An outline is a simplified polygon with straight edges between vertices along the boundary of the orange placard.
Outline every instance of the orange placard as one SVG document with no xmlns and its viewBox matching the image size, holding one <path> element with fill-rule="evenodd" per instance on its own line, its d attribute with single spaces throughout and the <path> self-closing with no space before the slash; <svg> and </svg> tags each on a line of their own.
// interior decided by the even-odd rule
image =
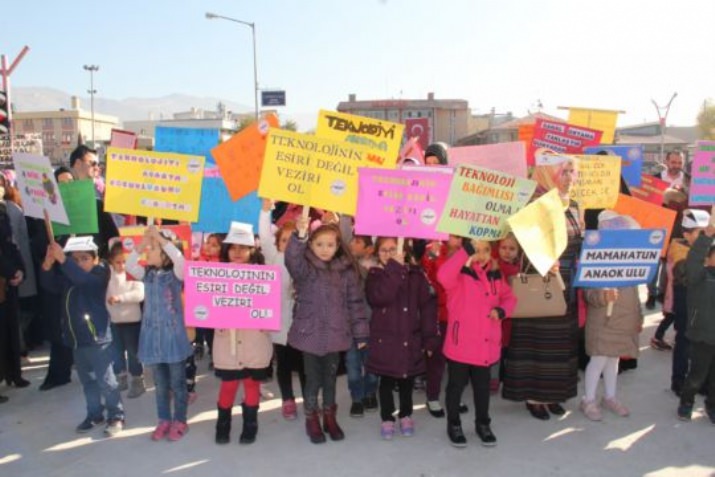
<svg viewBox="0 0 715 477">
<path fill-rule="evenodd" d="M 620 194 L 614 210 L 620 214 L 632 216 L 640 225 L 644 229 L 656 229 L 661 228 L 666 230 L 666 236 L 663 247 L 661 252 L 661 256 L 665 256 L 670 240 L 672 230 L 676 216 L 676 212 L 672 210 L 653 204 L 649 202 L 626 195 Z"/>
<path fill-rule="evenodd" d="M 211 153 L 218 166 L 232 200 L 235 201 L 254 191 L 258 188 L 266 145 L 266 139 L 269 128 L 277 128 L 279 124 L 278 117 L 272 113 L 264 116 L 262 120 L 250 124 L 230 139 L 212 149 Z"/>
</svg>

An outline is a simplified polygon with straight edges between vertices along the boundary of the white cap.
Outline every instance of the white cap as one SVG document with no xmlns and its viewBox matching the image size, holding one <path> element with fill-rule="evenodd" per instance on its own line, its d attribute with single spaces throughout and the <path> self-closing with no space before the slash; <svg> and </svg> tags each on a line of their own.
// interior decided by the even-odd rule
<svg viewBox="0 0 715 477">
<path fill-rule="evenodd" d="M 598 230 L 632 230 L 641 228 L 639 223 L 632 217 L 628 215 L 623 215 L 611 210 L 605 210 L 598 214 Z"/>
<path fill-rule="evenodd" d="M 702 228 L 706 228 L 709 224 L 710 218 L 710 214 L 706 211 L 695 209 L 687 209 L 683 211 L 682 227 L 686 229 Z"/>
<path fill-rule="evenodd" d="M 255 246 L 255 239 L 252 225 L 238 222 L 231 222 L 230 230 L 223 242 L 222 243 L 243 245 L 253 247 Z"/>
<path fill-rule="evenodd" d="M 66 252 L 98 252 L 98 247 L 94 242 L 92 236 L 84 236 L 80 237 L 70 237 L 63 249 Z"/>
</svg>

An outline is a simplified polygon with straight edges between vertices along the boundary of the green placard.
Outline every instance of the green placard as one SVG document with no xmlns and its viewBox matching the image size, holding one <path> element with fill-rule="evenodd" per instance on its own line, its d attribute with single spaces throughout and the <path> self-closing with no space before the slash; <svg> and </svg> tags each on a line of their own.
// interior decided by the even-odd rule
<svg viewBox="0 0 715 477">
<path fill-rule="evenodd" d="M 55 236 L 75 234 L 93 234 L 98 233 L 97 210 L 97 204 L 95 194 L 94 184 L 92 180 L 86 180 L 76 181 L 59 184 L 59 190 L 69 219 L 70 225 L 64 225 L 54 222 L 52 223 Z"/>
</svg>

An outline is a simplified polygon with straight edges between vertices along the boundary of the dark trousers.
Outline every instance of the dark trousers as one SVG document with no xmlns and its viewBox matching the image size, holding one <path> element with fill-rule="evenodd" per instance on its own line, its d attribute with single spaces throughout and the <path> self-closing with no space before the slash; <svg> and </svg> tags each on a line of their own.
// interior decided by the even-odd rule
<svg viewBox="0 0 715 477">
<path fill-rule="evenodd" d="M 303 356 L 301 352 L 289 345 L 274 344 L 274 354 L 277 366 L 276 374 L 281 396 L 283 401 L 295 399 L 292 381 L 292 375 L 293 371 L 297 372 L 299 377 L 301 388 L 301 393 L 304 394 L 306 379 L 305 373 L 303 367 Z"/>
<path fill-rule="evenodd" d="M 705 400 L 706 409 L 711 413 L 715 413 L 715 345 L 697 342 L 690 342 L 690 369 L 681 392 L 681 404 L 691 406 L 693 405 L 696 393 L 707 383 L 707 396 Z"/>
<path fill-rule="evenodd" d="M 446 332 L 447 322 L 439 322 L 440 337 L 438 345 L 431 356 L 425 356 L 426 372 L 426 397 L 427 401 L 438 401 L 439 399 L 442 382 L 446 361 L 442 351 L 442 341 Z"/>
<path fill-rule="evenodd" d="M 45 382 L 57 384 L 63 384 L 69 382 L 71 378 L 71 372 L 74 361 L 73 349 L 59 342 L 53 341 L 50 344 L 50 352 L 49 363 L 47 373 L 45 378 Z"/>
<path fill-rule="evenodd" d="M 463 391 L 468 382 L 471 382 L 473 393 L 476 418 L 476 422 L 483 423 L 489 423 L 490 379 L 490 367 L 483 367 L 447 360 L 448 377 L 448 381 L 446 389 L 446 408 L 448 421 L 454 423 L 460 422 L 460 417 L 459 410 L 461 398 Z"/>
<path fill-rule="evenodd" d="M 672 353 L 672 367 L 671 386 L 675 388 L 682 387 L 689 369 L 689 340 L 685 335 L 687 328 L 687 318 L 686 295 L 687 291 L 686 287 L 675 285 L 674 290 L 673 306 L 674 318 L 675 341 Z"/>
<path fill-rule="evenodd" d="M 143 375 L 143 367 L 137 356 L 141 325 L 140 321 L 135 323 L 130 323 L 118 324 L 112 323 L 113 343 L 115 354 L 113 368 L 116 375 L 127 371 L 134 377 L 138 377 Z"/>
<path fill-rule="evenodd" d="M 659 340 L 663 340 L 668 328 L 672 325 L 676 316 L 672 313 L 664 313 L 664 317 L 659 324 L 654 335 L 655 338 Z"/>
<path fill-rule="evenodd" d="M 3 374 L 0 378 L 9 381 L 14 381 L 21 378 L 21 347 L 19 317 L 19 304 L 17 296 L 17 289 L 9 286 L 6 301 L 0 305 L 0 346 L 0 359 L 2 362 L 0 365 L 0 370 Z"/>
<path fill-rule="evenodd" d="M 213 346 L 214 328 L 196 328 L 196 337 L 194 341 L 195 344 L 203 347 L 204 342 L 208 345 L 208 354 L 212 354 Z"/>
<path fill-rule="evenodd" d="M 384 376 L 380 376 L 379 383 L 379 396 L 380 412 L 382 421 L 395 421 L 393 414 L 395 411 L 395 405 L 393 392 L 396 385 L 398 389 L 399 399 L 399 418 L 411 416 L 413 411 L 413 403 L 412 396 L 414 381 L 414 377 L 410 377 L 402 379 Z"/>
<path fill-rule="evenodd" d="M 306 382 L 304 390 L 304 406 L 307 413 L 319 410 L 318 399 L 318 394 L 322 388 L 323 407 L 327 408 L 335 405 L 337 371 L 340 358 L 340 353 L 329 353 L 323 356 L 318 356 L 307 352 L 303 352 L 303 360 L 306 378 Z"/>
</svg>

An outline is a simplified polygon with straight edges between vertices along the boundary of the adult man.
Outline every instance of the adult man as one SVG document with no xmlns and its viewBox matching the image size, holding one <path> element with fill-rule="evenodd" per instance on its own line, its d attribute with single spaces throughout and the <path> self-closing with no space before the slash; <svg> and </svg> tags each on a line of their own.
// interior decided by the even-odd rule
<svg viewBox="0 0 715 477">
<path fill-rule="evenodd" d="M 685 174 L 683 170 L 684 162 L 684 158 L 682 152 L 678 151 L 671 151 L 667 153 L 665 160 L 665 169 L 659 174 L 655 176 L 667 182 L 668 182 L 671 188 L 678 186 L 683 186 Z"/>
</svg>

